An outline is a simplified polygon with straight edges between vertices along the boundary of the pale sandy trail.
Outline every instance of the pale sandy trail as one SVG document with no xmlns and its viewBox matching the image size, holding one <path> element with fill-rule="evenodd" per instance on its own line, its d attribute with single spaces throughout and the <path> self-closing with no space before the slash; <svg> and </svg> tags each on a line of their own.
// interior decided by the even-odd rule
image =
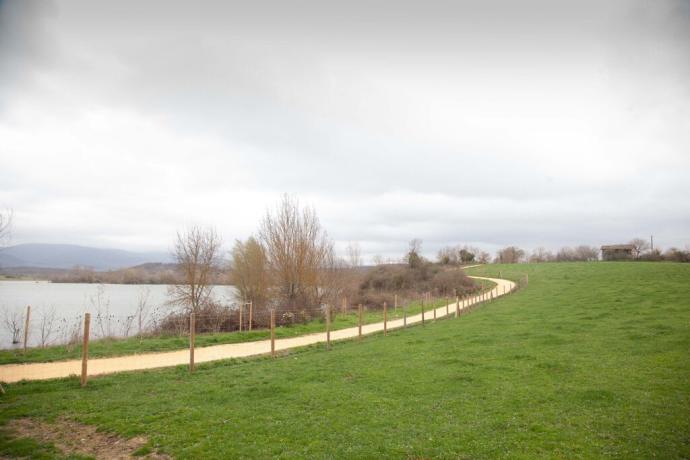
<svg viewBox="0 0 690 460">
<path fill-rule="evenodd" d="M 88 363 L 88 372 L 90 376 L 120 372 L 158 368 L 188 364 L 189 360 L 189 349 L 175 351 L 129 355 L 120 357 L 90 359 Z M 81 359 L 57 362 L 5 365 L 0 366 L 0 382 L 12 383 L 22 380 L 44 380 L 79 375 L 81 371 Z M 270 354 L 270 340 L 256 341 L 195 348 L 195 362 L 200 363 L 224 359 Z M 277 339 L 275 344 L 277 351 L 314 344 L 326 341 L 326 332 L 321 332 L 292 338 Z M 515 283 L 504 279 L 474 277 L 472 278 L 493 281 L 497 285 L 490 291 L 483 295 L 497 297 L 511 292 L 515 287 Z M 358 337 L 358 326 L 349 328 L 331 331 L 331 340 L 342 340 Z M 448 310 L 450 317 L 455 315 L 456 305 L 454 301 L 447 307 L 443 306 L 436 309 L 436 318 L 444 318 Z M 385 325 L 381 322 L 362 326 L 362 334 L 370 334 L 383 331 Z M 482 301 L 482 294 L 478 295 L 461 302 L 460 308 L 465 309 Z M 388 321 L 387 328 L 390 330 L 403 327 L 403 319 Z M 407 318 L 407 325 L 420 323 L 422 319 L 421 313 Z M 433 309 L 425 312 L 425 321 L 431 321 L 434 316 Z"/>
</svg>

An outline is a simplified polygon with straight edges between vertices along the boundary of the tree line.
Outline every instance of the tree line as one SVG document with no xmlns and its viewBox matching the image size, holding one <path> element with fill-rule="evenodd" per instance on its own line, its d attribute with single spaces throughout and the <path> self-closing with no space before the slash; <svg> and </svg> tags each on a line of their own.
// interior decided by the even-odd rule
<svg viewBox="0 0 690 460">
<path fill-rule="evenodd" d="M 289 309 L 333 303 L 344 294 L 352 265 L 336 256 L 333 241 L 322 226 L 314 209 L 309 207 L 301 207 L 297 199 L 285 195 L 275 209 L 267 211 L 255 234 L 244 240 L 236 240 L 230 254 L 230 282 L 237 290 L 241 301 L 250 301 L 257 310 L 278 306 Z M 214 229 L 193 227 L 177 234 L 174 253 L 183 282 L 169 288 L 171 302 L 196 312 L 212 303 L 210 281 L 214 275 L 223 269 L 221 257 L 221 240 Z M 350 261 L 357 261 L 357 250 L 352 248 Z"/>
<path fill-rule="evenodd" d="M 561 262 L 577 262 L 596 261 L 600 259 L 600 251 L 597 247 L 586 245 L 580 245 L 572 247 L 566 246 L 554 252 L 543 247 L 539 247 L 530 252 L 516 246 L 507 246 L 497 251 L 494 258 L 490 259 L 489 254 L 476 248 L 464 245 L 442 247 L 437 254 L 437 262 L 444 265 L 463 265 L 475 263 L 524 263 Z M 632 247 L 632 260 L 647 261 L 690 262 L 690 249 L 683 250 L 673 247 L 664 251 L 660 248 L 651 248 L 650 242 L 641 238 L 634 238 L 627 243 Z"/>
</svg>

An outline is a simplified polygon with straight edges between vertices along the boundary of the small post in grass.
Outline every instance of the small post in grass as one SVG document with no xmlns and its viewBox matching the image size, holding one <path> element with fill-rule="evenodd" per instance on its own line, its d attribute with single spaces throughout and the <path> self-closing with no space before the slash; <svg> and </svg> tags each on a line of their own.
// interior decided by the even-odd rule
<svg viewBox="0 0 690 460">
<path fill-rule="evenodd" d="M 270 314 L 270 325 L 271 347 L 271 354 L 274 359 L 276 355 L 275 350 L 275 308 L 272 308 Z"/>
<path fill-rule="evenodd" d="M 361 340 L 362 336 L 362 315 L 363 305 L 360 303 L 358 307 L 358 340 Z"/>
<path fill-rule="evenodd" d="M 30 320 L 31 306 L 29 305 L 28 304 L 27 309 L 25 323 L 23 349 L 24 353 L 26 353 L 29 332 Z"/>
<path fill-rule="evenodd" d="M 425 321 L 425 310 L 424 299 L 422 299 L 421 304 L 421 309 L 422 321 L 422 325 L 424 325 Z"/>
<path fill-rule="evenodd" d="M 404 302 L 402 306 L 403 312 L 403 324 L 404 328 L 406 328 L 407 318 L 407 306 Z"/>
<path fill-rule="evenodd" d="M 396 293 L 394 296 L 394 312 L 397 313 L 398 301 L 398 297 Z"/>
<path fill-rule="evenodd" d="M 195 367 L 195 361 L 194 357 L 195 347 L 195 315 L 193 311 L 190 315 L 190 340 L 189 344 L 190 350 L 190 356 L 189 369 L 190 373 L 194 371 Z"/>
<path fill-rule="evenodd" d="M 436 319 L 437 312 L 436 314 L 436 312 L 437 308 L 432 303 L 433 314 L 433 318 L 434 322 Z"/>
<path fill-rule="evenodd" d="M 239 332 L 242 332 L 243 321 L 242 314 L 243 308 L 245 304 L 245 302 L 244 302 L 240 304 L 239 309 L 239 313 L 238 311 L 239 317 L 238 321 L 239 325 Z"/>
<path fill-rule="evenodd" d="M 82 358 L 81 381 L 81 386 L 83 387 L 87 384 L 88 366 L 88 351 L 89 343 L 90 321 L 90 313 L 85 313 L 84 320 L 83 344 L 82 351 Z"/>
<path fill-rule="evenodd" d="M 384 301 L 383 307 L 384 325 L 384 336 L 388 335 L 387 334 L 387 302 Z"/>
<path fill-rule="evenodd" d="M 331 308 L 330 304 L 326 304 L 326 326 L 327 332 L 326 330 L 327 340 L 327 349 L 329 349 L 330 351 L 331 345 L 330 341 L 331 325 Z"/>
<path fill-rule="evenodd" d="M 251 299 L 249 302 L 249 319 L 248 330 L 250 331 L 252 330 L 253 316 L 253 302 Z"/>
<path fill-rule="evenodd" d="M 347 308 L 348 306 L 347 297 L 343 297 L 342 304 L 342 310 L 343 314 L 347 314 Z"/>
<path fill-rule="evenodd" d="M 458 318 L 459 316 L 460 305 L 460 301 L 459 296 L 456 296 L 456 303 L 455 318 Z"/>
<path fill-rule="evenodd" d="M 449 314 L 449 299 L 447 297 L 443 299 L 446 305 L 446 316 L 450 315 Z"/>
</svg>

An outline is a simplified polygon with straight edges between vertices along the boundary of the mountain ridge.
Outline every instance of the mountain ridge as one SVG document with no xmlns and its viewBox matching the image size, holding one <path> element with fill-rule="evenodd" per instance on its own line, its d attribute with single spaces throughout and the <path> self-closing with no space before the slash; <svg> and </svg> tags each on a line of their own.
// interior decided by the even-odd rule
<svg viewBox="0 0 690 460">
<path fill-rule="evenodd" d="M 31 243 L 27 243 L 7 247 L 0 251 L 0 268 L 19 268 L 23 267 L 69 269 L 78 266 L 87 267 L 96 270 L 115 270 L 150 263 L 172 263 L 172 255 L 164 252 L 140 252 L 109 248 L 100 248 L 69 244 Z"/>
</svg>

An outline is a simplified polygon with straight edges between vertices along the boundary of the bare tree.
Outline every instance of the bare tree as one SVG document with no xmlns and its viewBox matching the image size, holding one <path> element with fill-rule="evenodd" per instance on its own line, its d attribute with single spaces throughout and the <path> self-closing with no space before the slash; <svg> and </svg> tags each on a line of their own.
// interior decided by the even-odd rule
<svg viewBox="0 0 690 460">
<path fill-rule="evenodd" d="M 529 258 L 529 262 L 532 263 L 549 262 L 554 260 L 554 256 L 552 252 L 548 250 L 543 247 L 537 247 L 532 253 Z"/>
<path fill-rule="evenodd" d="M 650 249 L 650 244 L 647 240 L 640 238 L 634 238 L 629 242 L 633 247 L 633 257 L 638 258 L 645 252 Z"/>
<path fill-rule="evenodd" d="M 577 257 L 574 249 L 570 247 L 563 247 L 558 250 L 554 259 L 559 262 L 569 262 L 576 261 Z"/>
<path fill-rule="evenodd" d="M 324 259 L 320 272 L 321 272 L 319 290 L 319 303 L 327 303 L 334 306 L 337 305 L 338 299 L 346 292 L 351 276 L 352 270 L 345 260 L 337 258 L 334 251 L 332 249 Z M 333 309 L 330 311 L 334 312 L 337 310 Z"/>
<path fill-rule="evenodd" d="M 408 264 L 410 268 L 416 268 L 420 267 L 423 263 L 423 259 L 421 255 L 422 239 L 414 238 L 409 243 L 409 250 L 406 258 Z"/>
<path fill-rule="evenodd" d="M 440 249 L 437 254 L 437 260 L 439 264 L 446 265 L 453 265 L 457 264 L 459 260 L 457 248 L 451 246 L 447 246 Z"/>
<path fill-rule="evenodd" d="M 479 263 L 484 264 L 489 263 L 490 258 L 490 254 L 488 252 L 484 251 L 480 251 L 479 253 L 478 260 Z"/>
<path fill-rule="evenodd" d="M 279 299 L 290 308 L 312 304 L 319 301 L 323 269 L 333 257 L 333 244 L 321 225 L 314 209 L 308 208 L 301 209 L 297 200 L 285 195 L 273 213 L 267 212 L 260 226 L 259 237 L 267 258 L 272 285 Z"/>
<path fill-rule="evenodd" d="M 266 305 L 268 300 L 269 283 L 268 262 L 264 249 L 259 242 L 254 237 L 250 237 L 244 242 L 237 240 L 232 251 L 232 267 L 231 280 L 233 284 L 239 292 L 244 301 L 252 300 L 254 307 L 260 308 Z"/>
<path fill-rule="evenodd" d="M 40 337 L 40 343 L 42 348 L 44 348 L 49 344 L 53 334 L 55 332 L 56 312 L 55 307 L 51 307 L 44 309 L 41 311 L 39 327 Z"/>
<path fill-rule="evenodd" d="M 577 260 L 582 261 L 595 261 L 599 259 L 599 250 L 594 247 L 586 245 L 580 245 L 576 247 L 575 246 L 574 250 Z"/>
<path fill-rule="evenodd" d="M 362 261 L 361 252 L 358 242 L 350 242 L 346 249 L 347 260 L 350 267 L 355 268 L 362 266 Z"/>
<path fill-rule="evenodd" d="M 181 233 L 177 232 L 177 238 L 174 250 L 174 256 L 181 272 L 183 283 L 170 286 L 168 290 L 168 295 L 172 304 L 178 305 L 192 312 L 197 312 L 211 300 L 213 275 L 219 270 L 219 259 L 221 240 L 213 228 L 204 229 L 194 226 Z"/>
<path fill-rule="evenodd" d="M 11 310 L 7 308 L 3 308 L 3 323 L 6 329 L 10 334 L 12 338 L 12 343 L 16 344 L 20 342 L 20 334 L 22 330 L 23 315 L 19 311 L 15 310 Z"/>
<path fill-rule="evenodd" d="M 498 251 L 496 258 L 496 263 L 507 263 L 505 264 L 519 263 L 524 260 L 525 254 L 524 250 L 514 246 L 509 246 Z"/>
<path fill-rule="evenodd" d="M 90 302 L 91 310 L 95 312 L 95 332 L 99 332 L 102 338 L 113 336 L 112 325 L 113 316 L 110 312 L 110 298 L 105 295 L 105 287 L 103 284 L 99 284 L 96 290 L 96 294 L 90 297 Z"/>
<path fill-rule="evenodd" d="M 142 334 L 149 324 L 150 305 L 149 305 L 150 290 L 148 287 L 141 290 L 139 294 L 138 302 L 137 307 L 135 314 L 136 319 L 138 326 L 138 334 L 140 339 L 142 338 Z"/>
</svg>

